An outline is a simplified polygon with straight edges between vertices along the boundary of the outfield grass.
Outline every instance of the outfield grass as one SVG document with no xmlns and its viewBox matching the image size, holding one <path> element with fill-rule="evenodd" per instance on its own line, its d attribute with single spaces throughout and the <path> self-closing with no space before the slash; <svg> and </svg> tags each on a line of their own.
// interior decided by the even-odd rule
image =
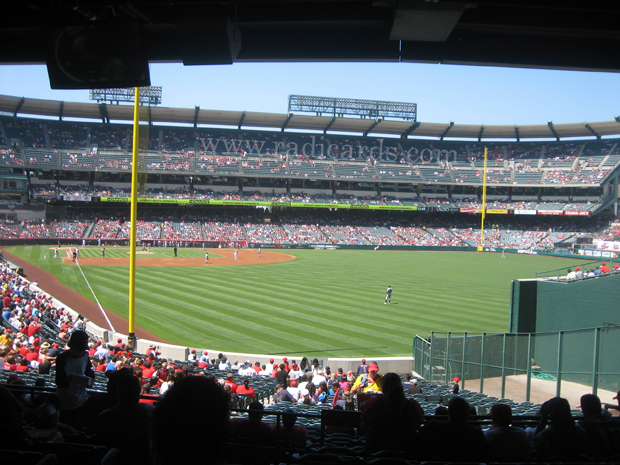
<svg viewBox="0 0 620 465">
<path fill-rule="evenodd" d="M 425 336 L 431 331 L 507 332 L 509 323 L 510 288 L 512 279 L 535 277 L 535 272 L 572 266 L 584 261 L 540 256 L 508 255 L 506 259 L 494 253 L 327 250 L 288 250 L 281 252 L 295 255 L 297 260 L 276 264 L 221 267 L 138 267 L 136 274 L 136 324 L 171 341 L 192 347 L 216 349 L 225 352 L 243 352 L 273 354 L 299 354 L 308 356 L 373 357 L 411 355 L 412 339 L 417 334 Z M 128 304 L 128 267 L 81 266 L 102 306 L 126 317 Z M 88 297 L 93 298 L 77 267 L 53 259 L 50 247 L 11 247 L 8 251 L 57 275 L 61 282 Z M 106 257 L 128 257 L 128 248 L 106 248 Z M 178 257 L 205 257 L 201 250 L 180 248 Z M 385 290 L 389 284 L 394 288 L 392 305 L 384 305 Z M 80 256 L 100 256 L 100 247 L 80 250 Z M 171 249 L 152 248 L 153 256 L 171 256 Z M 218 256 L 215 248 L 209 257 Z M 122 333 L 128 328 L 115 328 Z"/>
</svg>

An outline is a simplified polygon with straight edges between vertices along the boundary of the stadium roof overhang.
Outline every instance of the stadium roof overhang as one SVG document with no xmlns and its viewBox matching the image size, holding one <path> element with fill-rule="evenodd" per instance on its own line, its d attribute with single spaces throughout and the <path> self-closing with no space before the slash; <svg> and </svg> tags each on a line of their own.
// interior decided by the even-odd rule
<svg viewBox="0 0 620 465">
<path fill-rule="evenodd" d="M 408 137 L 413 136 L 429 138 L 491 140 L 592 138 L 595 133 L 598 137 L 611 136 L 620 136 L 620 121 L 613 120 L 600 122 L 514 126 L 506 125 L 473 125 L 446 123 L 430 123 L 401 121 L 346 118 L 254 112 L 213 110 L 194 108 L 189 109 L 160 107 L 151 107 L 151 120 L 154 125 L 174 125 L 179 124 L 257 129 L 282 129 L 302 131 L 326 131 L 378 136 L 382 135 Z M 58 119 L 65 118 L 78 118 L 96 120 L 102 120 L 101 104 L 89 103 L 65 102 L 0 95 L 0 112 Z M 133 121 L 133 105 L 105 105 L 106 115 L 111 121 Z"/>
<path fill-rule="evenodd" d="M 182 0 L 101 0 L 81 1 L 24 0 L 3 5 L 3 18 L 10 18 L 0 26 L 0 64 L 17 63 L 45 63 L 53 57 L 71 52 L 71 47 L 87 43 L 83 35 L 72 35 L 77 27 L 117 33 L 122 28 L 136 30 L 114 46 L 113 39 L 106 43 L 107 51 L 133 48 L 149 62 L 182 62 L 186 64 L 219 64 L 237 62 L 329 61 L 415 62 L 607 71 L 620 72 L 620 27 L 618 2 L 559 2 L 555 0 L 526 0 L 501 2 L 496 0 L 460 1 L 396 0 Z"/>
</svg>

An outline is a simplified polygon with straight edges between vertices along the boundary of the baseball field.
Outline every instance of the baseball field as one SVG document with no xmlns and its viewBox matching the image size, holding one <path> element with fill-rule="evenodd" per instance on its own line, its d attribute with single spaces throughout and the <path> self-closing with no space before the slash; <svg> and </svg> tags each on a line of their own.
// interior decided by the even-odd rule
<svg viewBox="0 0 620 465">
<path fill-rule="evenodd" d="M 582 260 L 511 254 L 504 259 L 497 253 L 346 250 L 285 250 L 263 249 L 260 259 L 255 249 L 241 249 L 236 260 L 231 249 L 209 249 L 209 263 L 205 265 L 205 250 L 180 247 L 176 259 L 171 248 L 154 248 L 149 252 L 137 251 L 136 286 L 136 325 L 166 341 L 187 346 L 221 351 L 332 357 L 378 357 L 411 355 L 413 336 L 427 336 L 430 331 L 508 332 L 511 280 L 519 278 L 534 278 L 536 272 L 578 265 Z M 129 273 L 129 250 L 125 247 L 108 247 L 102 260 L 100 247 L 80 248 L 78 266 L 71 260 L 66 249 L 59 249 L 59 259 L 53 259 L 53 249 L 48 246 L 4 248 L 6 252 L 34 266 L 25 265 L 24 270 L 28 280 L 37 279 L 37 273 L 55 275 L 57 283 L 41 283 L 41 287 L 61 300 L 69 296 L 68 288 L 91 300 L 97 299 L 107 314 L 114 315 L 115 331 L 127 333 Z M 385 291 L 389 284 L 393 287 L 392 304 L 384 305 Z"/>
</svg>

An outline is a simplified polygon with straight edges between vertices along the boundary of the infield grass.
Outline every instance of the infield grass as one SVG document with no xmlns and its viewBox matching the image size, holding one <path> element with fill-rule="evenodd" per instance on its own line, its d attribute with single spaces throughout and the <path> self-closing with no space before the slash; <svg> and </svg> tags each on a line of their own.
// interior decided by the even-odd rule
<svg viewBox="0 0 620 465">
<path fill-rule="evenodd" d="M 499 253 L 335 250 L 282 250 L 298 258 L 284 263 L 241 266 L 161 267 L 136 267 L 136 324 L 177 344 L 220 351 L 334 357 L 374 357 L 411 355 L 413 337 L 417 334 L 425 336 L 431 331 L 508 332 L 511 280 L 521 278 L 534 278 L 536 272 L 573 266 L 584 261 L 543 256 L 509 255 L 504 260 Z M 81 266 L 102 306 L 125 317 L 128 317 L 128 267 Z M 76 266 L 62 264 L 62 260 L 53 260 L 50 247 L 12 247 L 6 250 L 55 274 L 62 283 L 92 299 L 92 295 Z M 128 257 L 128 248 L 108 247 L 106 257 Z M 202 250 L 179 248 L 179 257 L 205 257 Z M 152 248 L 153 257 L 171 257 L 171 249 Z M 81 249 L 80 256 L 100 256 L 100 247 Z M 384 305 L 385 291 L 389 284 L 394 288 L 392 305 Z M 217 249 L 212 249 L 210 257 L 217 257 Z M 120 332 L 127 333 L 127 328 L 115 328 Z"/>
</svg>

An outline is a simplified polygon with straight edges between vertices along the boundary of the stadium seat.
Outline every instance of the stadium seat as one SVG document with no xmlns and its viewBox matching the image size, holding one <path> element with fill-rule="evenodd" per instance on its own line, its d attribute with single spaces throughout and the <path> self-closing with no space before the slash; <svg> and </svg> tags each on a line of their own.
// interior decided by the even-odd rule
<svg viewBox="0 0 620 465">
<path fill-rule="evenodd" d="M 54 443 L 49 442 L 36 444 L 37 449 L 44 454 L 51 454 L 56 456 L 58 460 L 58 464 L 67 465 L 99 464 L 104 458 L 109 451 L 109 449 L 103 446 L 86 444 L 70 443 Z"/>
<path fill-rule="evenodd" d="M 320 444 L 325 445 L 326 427 L 331 426 L 340 427 L 359 428 L 361 423 L 361 413 L 356 411 L 350 411 L 334 409 L 321 410 L 321 427 Z"/>
</svg>

